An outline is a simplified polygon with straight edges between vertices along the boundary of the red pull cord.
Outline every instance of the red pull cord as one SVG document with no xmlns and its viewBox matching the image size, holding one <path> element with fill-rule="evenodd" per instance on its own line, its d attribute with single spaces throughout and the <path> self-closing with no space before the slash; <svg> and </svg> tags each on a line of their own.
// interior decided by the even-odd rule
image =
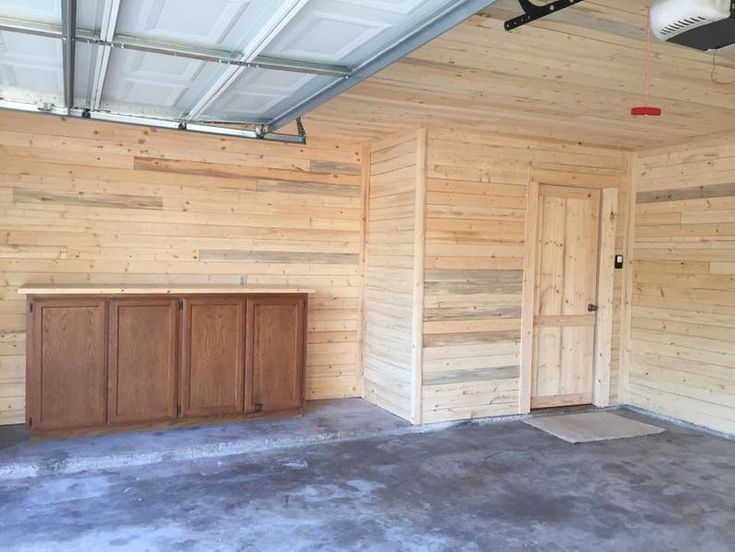
<svg viewBox="0 0 735 552">
<path fill-rule="evenodd" d="M 646 4 L 646 56 L 644 66 L 644 106 L 649 106 L 649 76 L 650 72 L 651 50 L 651 5 L 650 0 Z"/>
<path fill-rule="evenodd" d="M 650 65 L 652 55 L 651 32 L 651 2 L 648 0 L 646 3 L 646 55 L 644 65 L 644 105 L 631 108 L 631 115 L 636 116 L 641 116 L 645 117 L 652 116 L 656 117 L 662 115 L 662 110 L 657 107 L 653 107 L 649 106 Z"/>
</svg>

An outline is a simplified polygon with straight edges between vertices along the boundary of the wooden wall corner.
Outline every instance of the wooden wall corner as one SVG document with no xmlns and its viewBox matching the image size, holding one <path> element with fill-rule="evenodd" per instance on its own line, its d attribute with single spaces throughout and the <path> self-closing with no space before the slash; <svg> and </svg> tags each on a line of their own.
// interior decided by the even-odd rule
<svg viewBox="0 0 735 552">
<path fill-rule="evenodd" d="M 357 345 L 356 364 L 357 362 L 359 393 L 361 397 L 365 399 L 364 371 L 363 362 L 364 351 L 365 315 L 365 298 L 366 278 L 368 237 L 367 232 L 368 224 L 370 179 L 372 146 L 365 143 L 362 147 L 361 168 L 361 198 L 360 245 L 359 270 Z"/>
<path fill-rule="evenodd" d="M 634 251 L 633 246 L 634 242 L 636 210 L 636 188 L 635 169 L 638 157 L 637 153 L 629 153 L 627 157 L 627 179 L 628 191 L 627 200 L 628 204 L 625 237 L 623 285 L 621 303 L 621 321 L 619 351 L 618 400 L 620 404 L 629 404 L 629 390 L 630 350 L 632 319 L 632 301 L 633 283 Z"/>
<path fill-rule="evenodd" d="M 427 157 L 427 129 L 422 127 L 417 130 L 416 178 L 414 226 L 413 306 L 412 335 L 412 391 L 411 422 L 415 424 L 422 424 L 423 365 L 424 294 L 425 241 L 426 235 L 426 179 Z"/>
<path fill-rule="evenodd" d="M 539 182 L 531 178 L 529 168 L 529 181 L 527 195 L 527 204 L 525 228 L 525 241 L 522 294 L 521 313 L 520 360 L 519 383 L 519 413 L 524 414 L 531 412 L 531 389 L 534 316 L 534 301 L 536 254 L 536 238 L 538 230 Z"/>
</svg>

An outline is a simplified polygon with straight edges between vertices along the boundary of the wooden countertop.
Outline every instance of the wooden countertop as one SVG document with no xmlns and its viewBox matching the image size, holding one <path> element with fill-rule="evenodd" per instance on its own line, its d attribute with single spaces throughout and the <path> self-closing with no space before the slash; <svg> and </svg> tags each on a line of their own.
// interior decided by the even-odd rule
<svg viewBox="0 0 735 552">
<path fill-rule="evenodd" d="M 29 284 L 18 289 L 18 293 L 22 295 L 143 295 L 147 294 L 154 295 L 229 294 L 304 294 L 315 293 L 313 289 L 296 288 L 273 286 L 233 286 L 199 285 L 179 286 L 163 285 L 61 285 Z"/>
</svg>

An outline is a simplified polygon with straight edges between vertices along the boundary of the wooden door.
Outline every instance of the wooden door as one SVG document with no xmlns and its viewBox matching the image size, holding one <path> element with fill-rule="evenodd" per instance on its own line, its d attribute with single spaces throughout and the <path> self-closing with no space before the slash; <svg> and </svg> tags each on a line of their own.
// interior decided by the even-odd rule
<svg viewBox="0 0 735 552">
<path fill-rule="evenodd" d="M 592 397 L 597 285 L 600 190 L 556 186 L 540 185 L 539 192 L 536 256 L 533 352 L 531 388 L 531 408 L 541 408 L 592 403 Z"/>
<path fill-rule="evenodd" d="M 249 299 L 247 309 L 247 363 L 246 372 L 252 380 L 252 404 L 247 405 L 250 410 L 267 412 L 302 408 L 303 404 L 303 381 L 305 314 L 306 303 L 304 296 L 290 296 L 282 297 L 264 296 Z"/>
<path fill-rule="evenodd" d="M 31 301 L 32 312 L 28 318 L 27 384 L 28 422 L 31 429 L 69 429 L 104 425 L 106 421 L 106 303 L 104 299 L 88 298 L 68 298 L 62 299 L 40 299 Z"/>
<path fill-rule="evenodd" d="M 192 297 L 184 300 L 183 350 L 182 359 L 182 412 L 184 416 L 207 416 L 242 413 L 244 409 L 245 317 L 245 300 L 237 297 Z"/>
<path fill-rule="evenodd" d="M 108 424 L 166 420 L 176 416 L 176 392 L 178 344 L 178 323 L 179 313 L 177 300 L 172 298 L 128 298 L 112 300 L 110 304 L 108 415 Z"/>
</svg>

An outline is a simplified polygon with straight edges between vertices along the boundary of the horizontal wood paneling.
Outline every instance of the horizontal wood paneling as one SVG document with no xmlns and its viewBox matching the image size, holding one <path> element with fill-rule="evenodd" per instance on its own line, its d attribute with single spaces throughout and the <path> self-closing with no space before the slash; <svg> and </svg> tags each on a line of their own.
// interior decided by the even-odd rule
<svg viewBox="0 0 735 552">
<path fill-rule="evenodd" d="M 379 136 L 418 124 L 459 125 L 487 131 L 633 149 L 686 140 L 698 136 L 735 129 L 735 104 L 730 83 L 735 80 L 735 53 L 719 51 L 714 68 L 712 54 L 653 40 L 651 45 L 655 59 L 650 72 L 650 104 L 663 107 L 664 116 L 654 120 L 630 116 L 630 106 L 640 105 L 646 34 L 646 3 L 642 0 L 588 0 L 509 33 L 504 29 L 503 22 L 522 13 L 517 0 L 496 0 L 491 6 L 306 116 L 307 129 L 319 128 L 352 136 Z"/>
<path fill-rule="evenodd" d="M 424 324 L 423 401 L 423 418 L 425 422 L 517 413 L 519 409 L 519 357 L 527 185 L 531 174 L 542 182 L 593 187 L 618 186 L 622 197 L 621 206 L 627 201 L 627 156 L 622 152 L 554 142 L 535 141 L 457 129 L 430 129 L 428 143 Z M 622 277 L 618 272 L 615 282 L 616 330 L 613 342 L 613 403 L 617 397 L 618 330 Z M 618 245 L 622 251 L 624 239 L 624 225 L 621 221 Z"/>
<path fill-rule="evenodd" d="M 644 408 L 724 432 L 735 433 L 735 216 L 735 145 L 730 141 L 714 139 L 640 154 L 635 171 L 636 203 L 634 242 L 635 263 L 633 276 L 629 384 L 630 402 Z"/>
<path fill-rule="evenodd" d="M 406 419 L 411 419 L 413 368 L 412 348 L 414 295 L 415 222 L 418 142 L 416 132 L 408 132 L 374 144 L 371 151 L 369 193 L 367 214 L 365 295 L 363 349 L 364 393 L 368 400 Z"/>
<path fill-rule="evenodd" d="M 308 398 L 360 396 L 362 381 L 357 359 L 361 234 L 361 144 L 312 138 L 308 147 L 226 139 L 84 121 L 67 121 L 51 117 L 2 113 L 0 117 L 0 296 L 0 424 L 24 421 L 24 375 L 25 303 L 15 290 L 25 283 L 284 285 L 317 289 L 309 304 L 306 382 Z"/>
</svg>

